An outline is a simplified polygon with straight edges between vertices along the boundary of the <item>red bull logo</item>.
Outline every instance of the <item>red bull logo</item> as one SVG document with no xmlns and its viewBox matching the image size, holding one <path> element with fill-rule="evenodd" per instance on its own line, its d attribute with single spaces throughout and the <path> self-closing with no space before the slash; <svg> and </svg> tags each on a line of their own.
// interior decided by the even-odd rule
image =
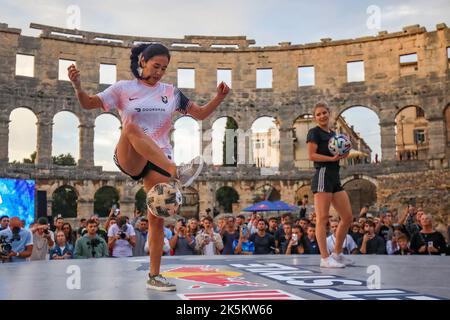
<svg viewBox="0 0 450 320">
<path fill-rule="evenodd" d="M 205 265 L 199 266 L 186 266 L 170 269 L 161 274 L 165 277 L 200 283 L 191 286 L 190 289 L 198 288 L 202 288 L 206 286 L 227 287 L 234 285 L 243 286 L 258 287 L 267 286 L 264 284 L 246 281 L 242 276 L 241 272 L 222 270 Z"/>
</svg>

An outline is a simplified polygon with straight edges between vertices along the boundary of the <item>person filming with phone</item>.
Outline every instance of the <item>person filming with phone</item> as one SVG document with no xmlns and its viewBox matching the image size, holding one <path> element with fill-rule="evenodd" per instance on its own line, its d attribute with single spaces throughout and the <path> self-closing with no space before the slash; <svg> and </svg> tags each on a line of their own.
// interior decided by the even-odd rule
<svg viewBox="0 0 450 320">
<path fill-rule="evenodd" d="M 430 214 L 423 214 L 421 217 L 420 223 L 422 227 L 422 230 L 412 236 L 410 246 L 415 254 L 426 255 L 438 255 L 446 253 L 446 244 L 445 239 L 441 233 L 433 229 L 433 223 L 432 218 Z"/>
<path fill-rule="evenodd" d="M 211 256 L 212 255 L 219 255 L 224 246 L 223 247 L 223 242 L 221 237 L 219 233 L 214 232 L 213 225 L 213 219 L 209 216 L 204 216 L 203 223 L 204 229 L 197 234 L 196 239 L 196 250 L 203 255 Z"/>
</svg>

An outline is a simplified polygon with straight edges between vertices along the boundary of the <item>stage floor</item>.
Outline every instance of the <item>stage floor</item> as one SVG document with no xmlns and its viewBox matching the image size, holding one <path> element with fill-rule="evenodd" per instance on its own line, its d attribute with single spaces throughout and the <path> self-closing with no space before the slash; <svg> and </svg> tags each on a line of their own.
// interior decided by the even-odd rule
<svg viewBox="0 0 450 320">
<path fill-rule="evenodd" d="M 265 255 L 263 256 L 218 256 L 214 257 L 194 256 L 163 257 L 162 270 L 164 275 L 177 285 L 177 291 L 164 293 L 146 289 L 146 278 L 149 264 L 147 257 L 139 257 L 119 259 L 109 258 L 93 260 L 41 261 L 12 264 L 0 264 L 0 299 L 125 299 L 176 300 L 180 299 L 193 300 L 239 300 L 262 299 L 268 300 L 285 299 L 370 299 L 395 300 L 450 299 L 450 256 L 352 256 L 357 265 L 343 269 L 322 269 L 318 268 L 319 256 L 314 255 L 296 256 Z"/>
</svg>

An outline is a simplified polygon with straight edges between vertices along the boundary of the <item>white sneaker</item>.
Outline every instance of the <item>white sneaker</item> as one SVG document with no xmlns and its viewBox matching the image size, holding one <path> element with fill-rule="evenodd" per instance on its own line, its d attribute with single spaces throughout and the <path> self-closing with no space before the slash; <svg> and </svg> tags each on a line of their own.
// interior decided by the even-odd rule
<svg viewBox="0 0 450 320">
<path fill-rule="evenodd" d="M 190 186 L 193 182 L 199 175 L 203 169 L 204 161 L 202 156 L 197 156 L 188 163 L 186 164 L 182 163 L 179 167 L 177 171 L 178 176 L 177 179 L 179 180 L 182 187 L 186 187 Z"/>
<path fill-rule="evenodd" d="M 321 258 L 320 267 L 323 268 L 345 268 L 345 265 L 341 263 L 336 261 L 332 256 L 329 256 L 329 257 L 325 259 Z"/>
<path fill-rule="evenodd" d="M 341 252 L 338 256 L 337 254 L 333 252 L 332 255 L 333 259 L 338 262 L 345 265 L 346 266 L 350 266 L 355 264 L 356 263 L 352 260 L 348 258 L 342 253 Z"/>
</svg>

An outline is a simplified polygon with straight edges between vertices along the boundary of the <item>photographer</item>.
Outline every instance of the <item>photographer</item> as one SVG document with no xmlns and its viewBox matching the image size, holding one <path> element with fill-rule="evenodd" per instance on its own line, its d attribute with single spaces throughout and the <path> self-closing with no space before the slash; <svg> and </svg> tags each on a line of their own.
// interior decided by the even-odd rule
<svg viewBox="0 0 450 320">
<path fill-rule="evenodd" d="M 108 245 L 112 252 L 112 256 L 117 258 L 124 257 L 129 257 L 133 256 L 133 248 L 136 244 L 136 235 L 134 229 L 131 225 L 127 223 L 127 220 L 125 216 L 120 216 L 117 220 L 116 224 L 111 225 L 108 232 Z"/>
<path fill-rule="evenodd" d="M 415 254 L 428 255 L 438 255 L 446 253 L 446 244 L 445 239 L 441 233 L 433 229 L 432 218 L 430 214 L 423 214 L 421 217 L 422 230 L 412 236 L 410 245 Z"/>
<path fill-rule="evenodd" d="M 38 221 L 30 230 L 33 235 L 33 249 L 32 254 L 30 258 L 31 261 L 42 260 L 48 260 L 47 257 L 49 251 L 54 245 L 54 233 L 49 229 L 48 221 L 46 217 L 42 217 L 38 219 Z"/>
<path fill-rule="evenodd" d="M 195 238 L 191 236 L 187 229 L 186 223 L 184 219 L 179 219 L 176 224 L 174 236 L 170 240 L 170 246 L 174 251 L 174 255 L 195 255 Z"/>
<path fill-rule="evenodd" d="M 9 228 L 0 231 L 0 258 L 2 262 L 25 262 L 27 258 L 31 256 L 33 247 L 33 237 L 30 231 L 20 227 L 21 223 L 19 218 L 15 217 L 10 218 Z"/>
<path fill-rule="evenodd" d="M 64 232 L 62 231 L 57 231 L 56 234 L 56 243 L 54 247 L 50 252 L 50 260 L 57 260 L 72 259 L 73 257 L 73 246 L 69 243 L 66 240 L 66 236 Z"/>
<path fill-rule="evenodd" d="M 84 236 L 77 240 L 75 247 L 74 258 L 79 259 L 108 257 L 108 247 L 106 241 L 102 237 L 97 234 L 98 224 L 95 220 L 89 219 L 87 222 L 87 232 Z"/>
<path fill-rule="evenodd" d="M 200 231 L 196 238 L 196 250 L 200 252 L 203 255 L 211 256 L 212 255 L 219 255 L 223 247 L 223 243 L 220 234 L 216 233 L 213 228 L 213 219 L 209 216 L 205 216 L 203 220 L 204 230 Z"/>
<path fill-rule="evenodd" d="M 363 238 L 359 239 L 358 243 L 358 247 L 361 254 L 385 254 L 386 249 L 384 239 L 379 236 L 375 234 L 375 225 L 373 221 L 369 220 L 364 224 L 364 230 L 365 234 L 364 234 Z"/>
</svg>

